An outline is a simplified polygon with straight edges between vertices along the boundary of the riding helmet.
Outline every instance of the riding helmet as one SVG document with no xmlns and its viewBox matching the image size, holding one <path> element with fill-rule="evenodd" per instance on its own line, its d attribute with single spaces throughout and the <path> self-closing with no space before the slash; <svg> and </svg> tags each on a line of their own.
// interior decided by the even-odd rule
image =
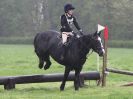
<svg viewBox="0 0 133 99">
<path fill-rule="evenodd" d="M 70 10 L 74 10 L 76 8 L 72 6 L 74 5 L 70 4 L 66 4 L 64 7 L 65 14 L 66 13 Z"/>
</svg>

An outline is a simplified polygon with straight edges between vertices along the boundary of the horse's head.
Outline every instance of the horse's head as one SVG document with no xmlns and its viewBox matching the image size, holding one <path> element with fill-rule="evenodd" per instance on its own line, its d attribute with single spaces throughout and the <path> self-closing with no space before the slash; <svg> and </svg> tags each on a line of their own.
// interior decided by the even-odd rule
<svg viewBox="0 0 133 99">
<path fill-rule="evenodd" d="M 105 52 L 103 46 L 100 35 L 100 33 L 95 32 L 95 33 L 90 35 L 89 33 L 89 35 L 85 35 L 82 37 L 81 37 L 83 41 L 83 45 L 89 50 L 90 49 L 94 49 L 92 50 L 99 54 L 99 56 L 103 57 L 101 56 L 103 56 Z"/>
<path fill-rule="evenodd" d="M 97 53 L 100 54 L 98 55 L 102 57 L 103 56 L 105 52 L 103 46 L 100 35 L 101 33 L 94 32 L 96 33 L 92 34 L 91 45 L 92 49 Z"/>
</svg>

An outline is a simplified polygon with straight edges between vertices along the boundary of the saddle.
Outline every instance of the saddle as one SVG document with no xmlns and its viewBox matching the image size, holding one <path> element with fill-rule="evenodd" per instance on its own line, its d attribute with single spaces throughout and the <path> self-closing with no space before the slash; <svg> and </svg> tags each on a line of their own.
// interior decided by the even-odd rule
<svg viewBox="0 0 133 99">
<path fill-rule="evenodd" d="M 69 35 L 67 39 L 67 41 L 65 45 L 67 46 L 71 44 L 71 41 L 72 43 L 74 39 L 78 39 L 82 36 L 78 35 L 78 33 L 74 33 L 73 31 L 73 35 Z M 65 44 L 62 44 L 62 37 L 61 32 L 57 37 L 60 41 L 58 45 L 60 46 Z"/>
</svg>

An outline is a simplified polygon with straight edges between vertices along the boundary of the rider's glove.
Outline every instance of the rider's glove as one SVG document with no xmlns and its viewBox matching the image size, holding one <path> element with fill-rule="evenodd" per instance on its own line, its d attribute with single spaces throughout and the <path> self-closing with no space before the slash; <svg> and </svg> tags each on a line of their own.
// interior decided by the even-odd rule
<svg viewBox="0 0 133 99">
<path fill-rule="evenodd" d="M 72 31 L 72 33 L 75 37 L 76 35 L 76 33 Z"/>
<path fill-rule="evenodd" d="M 76 37 L 79 38 L 80 38 L 80 35 L 77 34 Z"/>
</svg>

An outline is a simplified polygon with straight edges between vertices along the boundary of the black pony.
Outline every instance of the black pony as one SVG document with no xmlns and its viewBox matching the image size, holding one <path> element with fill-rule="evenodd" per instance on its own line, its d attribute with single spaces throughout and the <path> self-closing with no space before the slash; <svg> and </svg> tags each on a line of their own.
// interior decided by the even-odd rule
<svg viewBox="0 0 133 99">
<path fill-rule="evenodd" d="M 60 87 L 60 90 L 64 90 L 65 84 L 70 71 L 73 70 L 75 70 L 75 77 L 74 84 L 75 90 L 78 90 L 80 85 L 79 76 L 82 69 L 84 62 L 85 64 L 87 53 L 89 53 L 90 49 L 94 50 L 95 52 L 99 54 L 99 56 L 103 56 L 104 52 L 103 46 L 102 45 L 100 36 L 96 33 L 82 36 L 83 37 L 78 38 L 74 36 L 69 39 L 69 43 L 65 48 L 62 44 L 61 38 L 60 37 L 60 33 L 55 31 L 45 31 L 47 32 L 39 33 L 35 36 L 34 43 L 34 45 L 35 51 L 39 59 L 39 67 L 40 69 L 44 67 L 45 70 L 49 68 L 51 64 L 50 57 L 51 56 L 54 60 L 60 64 L 64 65 L 65 67 L 64 78 Z M 61 56 L 64 52 L 65 50 L 65 55 L 63 60 L 62 61 Z M 46 62 L 45 66 L 44 63 L 44 62 Z"/>
</svg>

